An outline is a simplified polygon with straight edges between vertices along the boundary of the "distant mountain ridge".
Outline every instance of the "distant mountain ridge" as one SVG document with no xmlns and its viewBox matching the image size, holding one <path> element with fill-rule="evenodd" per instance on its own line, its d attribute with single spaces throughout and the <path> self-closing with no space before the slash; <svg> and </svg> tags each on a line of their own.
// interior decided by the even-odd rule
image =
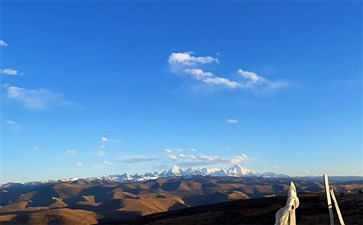
<svg viewBox="0 0 363 225">
<path fill-rule="evenodd" d="M 244 168 L 237 164 L 226 170 L 222 168 L 207 168 L 205 167 L 196 169 L 191 167 L 183 170 L 178 166 L 174 166 L 168 170 L 165 170 L 160 173 L 156 172 L 147 172 L 142 175 L 136 174 L 132 175 L 128 173 L 111 175 L 106 176 L 83 178 L 72 178 L 56 180 L 37 181 L 33 181 L 24 183 L 26 185 L 34 185 L 42 183 L 55 183 L 68 181 L 75 182 L 79 182 L 86 181 L 91 183 L 106 182 L 118 182 L 122 183 L 133 182 L 137 182 L 150 180 L 154 180 L 160 178 L 185 177 L 202 176 L 225 177 L 255 177 L 278 178 L 285 178 L 290 176 L 283 174 L 278 174 L 273 172 L 269 172 L 259 173 L 249 169 Z M 13 185 L 12 183 L 8 183 L 1 186 Z"/>
</svg>

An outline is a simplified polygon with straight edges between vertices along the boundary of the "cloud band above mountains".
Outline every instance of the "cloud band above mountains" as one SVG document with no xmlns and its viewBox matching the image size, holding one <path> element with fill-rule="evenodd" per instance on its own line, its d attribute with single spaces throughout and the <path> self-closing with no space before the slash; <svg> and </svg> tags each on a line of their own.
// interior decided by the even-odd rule
<svg viewBox="0 0 363 225">
<path fill-rule="evenodd" d="M 253 160 L 251 158 L 244 154 L 237 155 L 230 157 L 226 157 L 226 158 L 215 155 L 209 155 L 201 154 L 197 155 L 191 154 L 192 155 L 182 154 L 175 154 L 169 153 L 168 156 L 169 160 L 176 162 L 179 166 L 183 167 L 198 166 L 217 165 L 230 164 L 239 164 L 249 160 Z"/>
</svg>

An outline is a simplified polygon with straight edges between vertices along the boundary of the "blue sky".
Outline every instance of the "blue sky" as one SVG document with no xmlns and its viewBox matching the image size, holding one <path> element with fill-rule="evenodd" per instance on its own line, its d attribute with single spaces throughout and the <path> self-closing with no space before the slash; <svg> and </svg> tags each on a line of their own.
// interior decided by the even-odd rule
<svg viewBox="0 0 363 225">
<path fill-rule="evenodd" d="M 161 3 L 91 2 L 14 2 L 6 1 L 1 4 L 1 39 L 2 161 L 2 182 L 96 176 L 128 172 L 162 171 L 174 165 L 200 167 L 229 167 L 236 163 L 258 172 L 269 171 L 299 176 L 328 174 L 333 175 L 363 175 L 362 152 L 362 3 L 358 1 L 327 3 L 298 2 L 292 3 Z"/>
</svg>

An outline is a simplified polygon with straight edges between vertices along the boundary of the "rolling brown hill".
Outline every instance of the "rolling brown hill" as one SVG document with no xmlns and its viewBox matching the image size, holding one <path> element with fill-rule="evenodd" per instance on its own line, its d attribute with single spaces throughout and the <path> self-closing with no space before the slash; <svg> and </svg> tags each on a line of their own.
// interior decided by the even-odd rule
<svg viewBox="0 0 363 225">
<path fill-rule="evenodd" d="M 266 206 L 271 207 L 275 204 L 272 196 L 282 196 L 286 194 L 290 181 L 294 182 L 297 188 L 298 194 L 324 192 L 324 187 L 321 179 L 315 178 L 262 178 L 212 177 L 201 176 L 186 178 L 164 178 L 135 183 L 99 182 L 95 184 L 88 182 L 63 182 L 32 185 L 14 184 L 1 187 L 0 210 L 0 224 L 39 224 L 43 225 L 54 224 L 66 225 L 73 224 L 89 224 L 106 223 L 145 216 L 157 213 L 177 211 L 182 209 L 187 210 L 192 207 L 201 206 L 244 199 L 253 202 L 257 198 L 266 199 L 257 201 L 266 201 Z M 341 179 L 331 179 L 331 184 L 337 193 L 356 192 L 363 188 L 363 178 Z M 271 208 L 271 213 L 282 205 L 276 203 L 276 207 Z"/>
</svg>

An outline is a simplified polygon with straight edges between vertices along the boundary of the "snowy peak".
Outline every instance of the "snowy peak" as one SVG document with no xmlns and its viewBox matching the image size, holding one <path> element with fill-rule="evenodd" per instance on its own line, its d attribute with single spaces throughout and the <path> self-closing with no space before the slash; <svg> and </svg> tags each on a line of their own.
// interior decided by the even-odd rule
<svg viewBox="0 0 363 225">
<path fill-rule="evenodd" d="M 212 176 L 228 176 L 228 174 L 226 170 L 224 169 L 218 169 L 220 170 L 216 170 L 211 173 Z"/>
<path fill-rule="evenodd" d="M 230 170 L 242 170 L 243 168 L 238 164 L 236 164 L 229 169 Z"/>
<path fill-rule="evenodd" d="M 229 169 L 227 170 L 227 174 L 231 176 L 254 176 L 258 175 L 257 173 L 251 170 L 244 168 L 243 168 L 239 165 L 237 164 L 235 165 Z"/>
<path fill-rule="evenodd" d="M 181 167 L 175 166 L 174 166 L 166 173 L 166 177 L 170 177 L 181 176 L 183 171 L 179 168 Z"/>
<path fill-rule="evenodd" d="M 186 170 L 184 170 L 182 175 L 185 176 L 193 176 L 195 174 L 195 170 L 191 167 L 187 168 Z"/>
<path fill-rule="evenodd" d="M 284 174 L 277 174 L 273 172 L 265 172 L 261 174 L 262 177 L 273 178 L 285 178 L 290 177 Z"/>
<path fill-rule="evenodd" d="M 239 176 L 237 177 L 244 176 L 255 176 L 259 175 L 255 172 L 251 170 L 244 168 L 243 168 L 238 165 L 236 165 L 231 168 L 227 170 L 219 168 L 207 168 L 203 167 L 203 168 L 194 169 L 190 167 L 183 172 L 182 175 L 185 176 L 197 176 L 195 175 L 204 176 Z"/>
</svg>

